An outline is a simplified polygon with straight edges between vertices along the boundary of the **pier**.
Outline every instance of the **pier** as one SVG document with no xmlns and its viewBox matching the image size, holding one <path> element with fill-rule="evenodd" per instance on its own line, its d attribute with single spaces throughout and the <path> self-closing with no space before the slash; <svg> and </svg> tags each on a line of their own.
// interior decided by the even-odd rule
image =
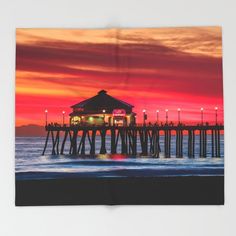
<svg viewBox="0 0 236 236">
<path fill-rule="evenodd" d="M 47 149 L 50 148 L 50 152 L 53 155 L 61 155 L 65 154 L 74 155 L 85 155 L 87 154 L 93 156 L 97 154 L 108 154 L 106 138 L 110 135 L 109 154 L 120 154 L 129 155 L 134 157 L 141 156 L 151 156 L 154 158 L 159 158 L 162 151 L 165 158 L 171 158 L 171 151 L 172 139 L 176 141 L 175 148 L 175 155 L 178 159 L 183 157 L 183 137 L 187 135 L 187 144 L 188 148 L 187 155 L 190 159 L 198 156 L 203 158 L 207 158 L 207 151 L 210 147 L 212 157 L 220 157 L 220 134 L 224 129 L 224 125 L 185 125 L 181 124 L 175 125 L 171 124 L 161 125 L 147 125 L 142 125 L 118 126 L 113 125 L 93 126 L 72 125 L 68 126 L 52 125 L 46 125 L 45 129 L 47 133 L 45 144 L 42 155 L 44 155 Z M 164 147 L 161 151 L 160 142 L 160 138 L 162 135 L 164 139 Z M 66 142 L 69 142 L 69 153 L 65 153 L 65 146 Z M 196 151 L 196 139 L 198 139 L 199 151 Z M 100 140 L 99 147 L 96 147 L 96 140 Z M 139 144 L 141 148 L 140 154 L 137 147 Z M 89 145 L 89 151 L 88 153 L 85 147 Z M 51 138 L 50 147 L 48 144 Z M 210 140 L 207 139 L 211 136 Z M 99 149 L 98 153 L 95 152 Z"/>
</svg>

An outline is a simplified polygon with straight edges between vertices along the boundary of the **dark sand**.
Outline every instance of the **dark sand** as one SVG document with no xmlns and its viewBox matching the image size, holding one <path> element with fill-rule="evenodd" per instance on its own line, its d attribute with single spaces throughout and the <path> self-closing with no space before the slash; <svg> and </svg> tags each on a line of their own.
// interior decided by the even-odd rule
<svg viewBox="0 0 236 236">
<path fill-rule="evenodd" d="M 152 178 L 148 177 L 142 178 L 77 178 L 38 180 L 16 180 L 16 206 L 52 205 L 154 205 L 159 204 L 182 205 L 220 205 L 224 204 L 224 176 L 192 176 L 186 177 L 182 177 L 158 177 Z"/>
</svg>

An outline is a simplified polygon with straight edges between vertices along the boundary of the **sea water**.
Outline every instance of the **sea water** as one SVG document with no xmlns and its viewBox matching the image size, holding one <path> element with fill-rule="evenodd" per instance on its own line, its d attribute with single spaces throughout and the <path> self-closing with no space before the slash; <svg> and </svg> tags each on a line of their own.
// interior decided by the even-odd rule
<svg viewBox="0 0 236 236">
<path fill-rule="evenodd" d="M 15 170 L 17 179 L 42 179 L 80 177 L 146 177 L 169 176 L 193 176 L 224 175 L 224 139 L 222 134 L 221 136 L 220 149 L 220 157 L 211 158 L 211 140 L 210 135 L 207 140 L 207 158 L 199 158 L 199 137 L 196 136 L 195 147 L 195 158 L 187 158 L 187 136 L 184 136 L 183 141 L 183 158 L 175 158 L 175 138 L 173 137 L 171 141 L 171 158 L 165 158 L 163 153 L 164 147 L 164 140 L 162 136 L 160 139 L 160 144 L 162 152 L 160 154 L 160 158 L 154 158 L 150 156 L 130 156 L 118 154 L 112 155 L 101 155 L 89 156 L 89 146 L 86 146 L 86 156 L 56 155 L 51 156 L 51 142 L 48 143 L 48 148 L 44 156 L 42 156 L 45 141 L 45 137 L 16 137 L 15 144 Z M 110 153 L 110 138 L 107 136 L 106 143 L 107 152 Z M 101 145 L 99 138 L 96 142 L 96 153 L 99 153 L 100 143 Z M 65 153 L 69 153 L 69 143 L 66 143 L 65 148 Z M 137 144 L 138 152 L 141 153 L 141 145 Z M 118 152 L 121 150 L 118 147 Z"/>
</svg>

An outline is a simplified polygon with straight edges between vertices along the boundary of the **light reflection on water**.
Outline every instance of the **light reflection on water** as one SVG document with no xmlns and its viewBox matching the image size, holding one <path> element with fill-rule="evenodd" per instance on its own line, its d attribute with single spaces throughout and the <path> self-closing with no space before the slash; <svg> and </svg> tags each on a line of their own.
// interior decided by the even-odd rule
<svg viewBox="0 0 236 236">
<path fill-rule="evenodd" d="M 89 150 L 87 146 L 86 151 L 87 155 L 83 157 L 76 156 L 62 155 L 54 156 L 50 155 L 48 151 L 45 156 L 41 156 L 44 145 L 45 138 L 39 137 L 32 137 L 28 138 L 20 137 L 16 137 L 16 164 L 15 169 L 17 178 L 54 178 L 79 177 L 131 177 L 146 176 L 175 176 L 198 175 L 224 175 L 224 142 L 222 137 L 221 142 L 221 158 L 211 158 L 211 149 L 209 144 L 207 151 L 208 158 L 201 158 L 197 157 L 193 159 L 187 158 L 187 141 L 184 137 L 183 146 L 183 158 L 174 158 L 175 148 L 175 141 L 173 138 L 172 141 L 171 158 L 165 159 L 162 152 L 159 159 L 150 157 L 129 157 L 121 154 L 109 155 L 98 155 L 92 158 L 88 156 Z M 68 153 L 69 145 L 67 144 L 65 148 L 65 153 Z M 109 153 L 109 141 L 107 138 L 107 150 Z M 161 138 L 160 144 L 163 151 L 163 141 Z M 198 145 L 196 140 L 196 153 L 198 153 Z M 98 148 L 101 141 L 97 140 Z M 140 147 L 137 151 L 141 152 Z M 208 142 L 210 142 L 210 138 L 208 138 Z"/>
</svg>

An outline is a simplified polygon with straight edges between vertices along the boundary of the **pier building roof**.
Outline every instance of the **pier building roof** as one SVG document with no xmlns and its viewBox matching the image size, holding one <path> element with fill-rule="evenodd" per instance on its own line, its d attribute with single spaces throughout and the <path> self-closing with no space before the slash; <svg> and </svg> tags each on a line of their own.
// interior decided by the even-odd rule
<svg viewBox="0 0 236 236">
<path fill-rule="evenodd" d="M 105 110 L 107 114 L 108 113 L 112 113 L 114 109 L 124 109 L 127 113 L 131 113 L 134 106 L 128 103 L 113 97 L 107 94 L 107 91 L 103 90 L 100 90 L 96 95 L 88 99 L 82 101 L 78 103 L 71 106 L 73 110 L 73 115 L 76 111 L 76 113 L 87 113 L 100 112 L 103 110 Z"/>
</svg>

